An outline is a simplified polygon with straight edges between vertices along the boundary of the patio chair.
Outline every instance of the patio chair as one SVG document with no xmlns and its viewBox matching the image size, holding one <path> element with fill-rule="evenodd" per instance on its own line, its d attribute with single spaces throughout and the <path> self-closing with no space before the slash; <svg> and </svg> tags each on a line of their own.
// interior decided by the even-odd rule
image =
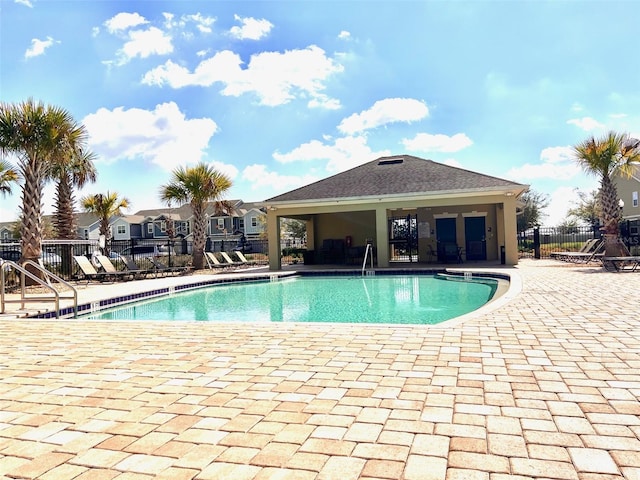
<svg viewBox="0 0 640 480">
<path fill-rule="evenodd" d="M 85 256 L 72 256 L 75 262 L 79 268 L 81 272 L 81 277 L 88 281 L 91 280 L 97 280 L 101 281 L 107 279 L 110 275 L 106 272 L 100 272 L 96 270 L 96 269 L 89 259 Z"/>
<path fill-rule="evenodd" d="M 247 259 L 241 251 L 234 251 L 235 255 L 239 258 L 240 263 L 247 265 L 253 265 L 257 262 L 252 261 Z"/>
<path fill-rule="evenodd" d="M 109 258 L 103 255 L 95 255 L 95 257 L 99 263 L 106 274 L 111 276 L 115 278 L 116 277 L 124 278 L 127 277 L 133 278 L 134 274 L 126 270 L 122 271 L 115 268 Z"/>
<path fill-rule="evenodd" d="M 628 271 L 635 272 L 640 265 L 640 256 L 630 256 L 610 257 L 602 256 L 600 259 L 605 270 L 613 272 L 617 272 Z"/>
<path fill-rule="evenodd" d="M 232 259 L 226 252 L 220 252 L 220 254 L 223 258 L 226 263 L 226 265 L 240 265 L 244 262 L 237 262 Z"/>
<path fill-rule="evenodd" d="M 151 269 L 144 269 L 139 267 L 131 257 L 124 255 L 120 255 L 120 257 L 124 263 L 127 269 L 126 271 L 132 274 L 135 278 L 139 278 L 146 277 L 150 274 L 155 272 Z"/>
<path fill-rule="evenodd" d="M 567 261 L 577 263 L 589 263 L 594 260 L 604 256 L 605 244 L 604 240 L 597 238 L 595 242 L 591 242 L 584 251 L 570 252 L 556 252 L 561 253 L 554 258 L 564 261 Z"/>
<path fill-rule="evenodd" d="M 575 254 L 590 253 L 592 249 L 596 248 L 600 240 L 598 239 L 590 239 L 583 244 L 579 250 L 575 251 L 568 251 L 550 252 L 550 257 L 554 259 L 561 260 L 567 260 L 569 256 L 575 256 Z"/>
<path fill-rule="evenodd" d="M 189 271 L 189 267 L 183 266 L 177 266 L 171 267 L 166 265 L 156 258 L 150 258 L 151 263 L 153 264 L 155 273 L 164 273 L 165 275 L 172 274 L 183 274 Z"/>
<path fill-rule="evenodd" d="M 226 268 L 224 267 L 227 266 L 220 262 L 213 252 L 209 252 L 205 251 L 204 253 L 207 264 L 210 269 L 213 268 Z"/>
</svg>

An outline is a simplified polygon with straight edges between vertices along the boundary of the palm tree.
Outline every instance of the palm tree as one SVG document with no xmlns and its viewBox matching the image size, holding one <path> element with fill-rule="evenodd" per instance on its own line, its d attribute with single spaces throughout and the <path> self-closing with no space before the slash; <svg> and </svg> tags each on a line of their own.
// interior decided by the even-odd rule
<svg viewBox="0 0 640 480">
<path fill-rule="evenodd" d="M 105 240 L 105 254 L 108 255 L 111 236 L 109 221 L 113 216 L 122 216 L 122 209 L 129 209 L 130 201 L 125 198 L 119 198 L 117 192 L 108 192 L 105 194 L 98 194 L 86 196 L 81 199 L 81 205 L 86 212 L 95 214 L 100 220 L 99 234 L 104 236 Z"/>
<path fill-rule="evenodd" d="M 16 183 L 18 180 L 18 175 L 17 171 L 13 169 L 9 162 L 0 159 L 0 195 L 5 196 L 12 193 L 12 183 Z"/>
<path fill-rule="evenodd" d="M 84 126 L 77 124 L 67 110 L 58 107 L 46 106 L 42 103 L 30 99 L 21 103 L 13 104 L 4 102 L 0 103 L 0 154 L 16 156 L 18 171 L 22 179 L 21 232 L 22 261 L 27 260 L 37 261 L 42 252 L 41 245 L 43 232 L 42 209 L 42 198 L 44 185 L 50 177 L 50 170 L 52 163 L 59 159 L 77 154 L 84 146 L 88 136 Z"/>
<path fill-rule="evenodd" d="M 230 178 L 204 163 L 200 163 L 193 167 L 180 167 L 174 170 L 170 182 L 161 187 L 160 195 L 162 200 L 168 204 L 175 202 L 182 205 L 188 203 L 190 204 L 193 216 L 193 265 L 195 269 L 202 269 L 204 265 L 204 250 L 206 242 L 206 209 L 209 202 L 214 202 L 215 213 L 222 212 L 229 213 L 231 209 L 229 203 L 223 200 L 223 195 L 233 186 Z"/>
<path fill-rule="evenodd" d="M 640 141 L 632 138 L 627 135 L 614 132 L 610 132 L 601 138 L 591 137 L 574 147 L 575 159 L 585 172 L 600 178 L 600 189 L 598 197 L 603 224 L 602 228 L 605 238 L 605 254 L 610 257 L 630 254 L 619 236 L 619 226 L 621 215 L 617 190 L 613 180 L 615 176 L 631 176 L 635 167 L 640 161 Z"/>
<path fill-rule="evenodd" d="M 82 188 L 87 182 L 95 182 L 97 177 L 97 172 L 93 161 L 95 157 L 91 152 L 81 151 L 79 155 L 74 155 L 62 161 L 55 164 L 52 169 L 51 175 L 56 183 L 55 206 L 54 222 L 57 238 L 62 239 L 72 240 L 77 238 L 77 222 L 74 209 L 75 200 L 74 195 L 74 187 Z"/>
</svg>

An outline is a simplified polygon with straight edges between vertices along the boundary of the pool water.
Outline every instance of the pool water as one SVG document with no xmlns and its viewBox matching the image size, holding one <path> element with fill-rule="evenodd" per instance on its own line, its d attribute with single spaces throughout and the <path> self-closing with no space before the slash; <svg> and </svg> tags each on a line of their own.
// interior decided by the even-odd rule
<svg viewBox="0 0 640 480">
<path fill-rule="evenodd" d="M 359 277 L 323 276 L 286 278 L 275 281 L 245 282 L 230 284 L 221 284 L 166 296 L 98 312 L 83 317 L 106 320 L 157 320 L 235 322 L 320 322 L 410 324 L 435 324 L 476 310 L 491 299 L 497 288 L 497 281 L 489 279 L 452 281 L 447 276 L 431 275 L 376 275 Z"/>
</svg>

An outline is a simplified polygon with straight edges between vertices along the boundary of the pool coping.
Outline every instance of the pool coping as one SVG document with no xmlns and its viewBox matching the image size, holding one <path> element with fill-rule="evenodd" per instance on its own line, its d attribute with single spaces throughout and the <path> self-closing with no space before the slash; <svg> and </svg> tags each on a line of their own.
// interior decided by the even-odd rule
<svg viewBox="0 0 640 480">
<path fill-rule="evenodd" d="M 204 280 L 175 285 L 171 285 L 83 303 L 77 306 L 77 310 L 72 306 L 67 306 L 56 310 L 50 310 L 30 315 L 25 318 L 44 320 L 57 318 L 71 320 L 76 320 L 76 315 L 84 315 L 115 307 L 119 307 L 142 300 L 148 300 L 186 291 L 194 290 L 222 284 L 240 283 L 260 281 L 271 281 L 275 278 L 284 278 L 294 276 L 345 276 L 362 275 L 362 271 L 355 269 L 323 269 L 321 270 L 300 270 L 253 273 L 247 272 L 228 276 L 211 278 Z M 491 300 L 478 309 L 460 316 L 434 324 L 427 324 L 433 327 L 455 325 L 503 306 L 516 296 L 522 290 L 522 282 L 516 272 L 500 271 L 489 269 L 439 268 L 393 268 L 389 269 L 372 269 L 374 275 L 418 275 L 441 274 L 464 278 L 467 273 L 472 278 L 490 278 L 498 281 L 498 287 Z M 384 323 L 365 323 L 361 325 L 388 325 Z M 85 317 L 81 320 L 92 320 Z"/>
</svg>

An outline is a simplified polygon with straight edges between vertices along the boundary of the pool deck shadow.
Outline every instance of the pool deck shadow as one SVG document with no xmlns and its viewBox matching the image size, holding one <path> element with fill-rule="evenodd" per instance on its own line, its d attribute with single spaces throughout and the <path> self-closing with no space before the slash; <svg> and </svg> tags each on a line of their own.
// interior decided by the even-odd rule
<svg viewBox="0 0 640 480">
<path fill-rule="evenodd" d="M 400 325 L 242 324 L 147 322 L 99 322 L 2 318 L 0 404 L 0 477 L 42 479 L 343 479 L 487 479 L 640 479 L 640 312 L 635 275 L 606 272 L 600 266 L 567 265 L 557 261 L 525 260 L 515 267 L 460 265 L 464 269 L 499 269 L 518 278 L 520 289 L 495 308 L 460 321 L 433 326 Z M 150 287 L 142 281 L 80 287 L 84 301 L 127 289 Z M 193 281 L 193 276 L 162 279 L 167 282 Z"/>
</svg>

